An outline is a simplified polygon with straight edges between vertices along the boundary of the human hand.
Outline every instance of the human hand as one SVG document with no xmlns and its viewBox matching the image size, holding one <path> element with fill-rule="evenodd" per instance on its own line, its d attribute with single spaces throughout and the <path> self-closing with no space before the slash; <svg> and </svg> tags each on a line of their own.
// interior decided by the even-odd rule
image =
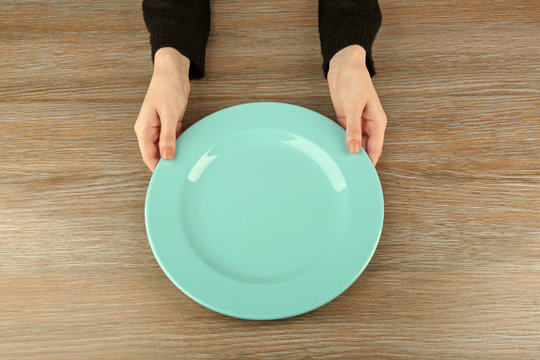
<svg viewBox="0 0 540 360">
<path fill-rule="evenodd" d="M 134 127 L 138 140 L 140 151 L 144 162 L 149 168 L 153 172 L 161 156 L 165 159 L 171 159 L 175 157 L 176 137 L 180 134 L 183 116 L 185 111 L 190 90 L 189 71 L 190 60 L 171 47 L 164 47 L 155 52 L 153 75 Z"/>
<path fill-rule="evenodd" d="M 375 166 L 382 152 L 385 131 L 387 119 L 371 80 L 369 72 L 365 64 L 366 51 L 360 45 L 351 45 L 340 50 L 331 59 L 327 77 L 332 101 L 336 114 L 338 123 L 346 129 L 346 140 L 349 151 L 353 153 L 359 152 L 362 146 Z"/>
</svg>

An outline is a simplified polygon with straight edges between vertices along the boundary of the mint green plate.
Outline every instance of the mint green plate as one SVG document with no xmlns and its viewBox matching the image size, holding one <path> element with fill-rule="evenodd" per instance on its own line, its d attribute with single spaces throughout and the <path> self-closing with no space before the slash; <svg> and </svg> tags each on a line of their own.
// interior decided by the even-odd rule
<svg viewBox="0 0 540 360">
<path fill-rule="evenodd" d="M 375 169 L 366 153 L 351 154 L 346 149 L 344 129 L 323 115 L 301 107 L 284 103 L 258 102 L 230 107 L 209 115 L 186 130 L 177 140 L 177 156 L 172 160 L 160 160 L 150 181 L 146 199 L 145 214 L 147 233 L 154 256 L 169 279 L 188 296 L 205 307 L 226 315 L 247 319 L 274 319 L 290 317 L 316 309 L 335 298 L 349 287 L 363 271 L 375 251 L 382 229 L 384 208 L 382 189 Z"/>
</svg>

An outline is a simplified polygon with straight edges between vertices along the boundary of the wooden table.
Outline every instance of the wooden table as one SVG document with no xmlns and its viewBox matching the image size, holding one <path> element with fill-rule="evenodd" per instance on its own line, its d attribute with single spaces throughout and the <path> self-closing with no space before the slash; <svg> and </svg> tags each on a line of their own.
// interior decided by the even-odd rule
<svg viewBox="0 0 540 360">
<path fill-rule="evenodd" d="M 374 48 L 378 75 L 373 79 L 389 119 L 384 153 L 378 167 L 385 195 L 386 217 L 380 244 L 367 270 L 344 294 L 320 309 L 296 318 L 269 322 L 254 322 L 225 317 L 202 307 L 177 290 L 159 268 L 148 245 L 143 218 L 144 197 L 150 174 L 140 159 L 133 126 L 151 74 L 150 53 L 139 0 L 97 1 L 5 1 L 0 14 L 1 57 L 0 83 L 0 359 L 146 359 L 169 358 L 206 359 L 336 359 L 381 358 L 540 359 L 540 14 L 535 0 L 465 2 L 455 0 L 381 1 L 384 20 Z M 259 1 L 222 0 L 213 2 L 213 25 L 208 47 L 206 79 L 194 82 L 185 121 L 186 126 L 221 108 L 249 101 L 269 100 L 295 103 L 335 118 L 322 71 L 315 0 Z"/>
</svg>

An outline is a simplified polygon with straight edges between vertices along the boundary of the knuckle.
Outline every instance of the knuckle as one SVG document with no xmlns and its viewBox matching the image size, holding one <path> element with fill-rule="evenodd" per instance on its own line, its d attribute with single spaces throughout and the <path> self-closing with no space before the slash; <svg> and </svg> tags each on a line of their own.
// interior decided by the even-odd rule
<svg viewBox="0 0 540 360">
<path fill-rule="evenodd" d="M 381 115 L 381 119 L 380 120 L 382 124 L 386 125 L 388 121 L 386 113 L 383 112 Z"/>
<path fill-rule="evenodd" d="M 347 130 L 350 137 L 356 138 L 357 137 L 361 137 L 362 135 L 362 131 L 360 127 L 354 126 L 349 126 Z"/>
<path fill-rule="evenodd" d="M 149 153 L 145 151 L 141 152 L 143 164 L 144 163 L 148 168 L 152 169 L 155 165 L 155 160 L 153 156 Z"/>
<path fill-rule="evenodd" d="M 169 132 L 161 134 L 160 138 L 160 142 L 174 142 L 176 139 L 176 137 L 174 133 L 167 133 Z"/>
<path fill-rule="evenodd" d="M 144 154 L 142 154 L 142 160 L 145 165 L 149 167 L 150 167 L 151 163 L 150 158 Z"/>
<path fill-rule="evenodd" d="M 133 126 L 134 132 L 138 135 L 141 131 L 141 126 L 139 121 L 136 121 L 134 125 Z"/>
</svg>

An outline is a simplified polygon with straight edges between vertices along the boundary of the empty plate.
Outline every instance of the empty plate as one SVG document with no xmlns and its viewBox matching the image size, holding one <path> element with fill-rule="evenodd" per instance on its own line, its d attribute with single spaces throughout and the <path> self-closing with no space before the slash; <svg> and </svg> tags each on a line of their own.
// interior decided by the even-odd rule
<svg viewBox="0 0 540 360">
<path fill-rule="evenodd" d="M 160 266 L 173 283 L 188 296 L 205 307 L 226 315 L 247 319 L 275 319 L 295 316 L 318 308 L 338 296 L 357 279 L 373 255 L 381 233 L 384 209 L 382 189 L 375 169 L 364 150 L 356 154 L 347 152 L 344 129 L 323 115 L 302 107 L 284 103 L 258 102 L 239 105 L 221 110 L 202 119 L 185 131 L 178 139 L 176 157 L 172 160 L 160 160 L 151 179 L 146 197 L 145 214 L 147 232 L 152 250 Z"/>
</svg>

